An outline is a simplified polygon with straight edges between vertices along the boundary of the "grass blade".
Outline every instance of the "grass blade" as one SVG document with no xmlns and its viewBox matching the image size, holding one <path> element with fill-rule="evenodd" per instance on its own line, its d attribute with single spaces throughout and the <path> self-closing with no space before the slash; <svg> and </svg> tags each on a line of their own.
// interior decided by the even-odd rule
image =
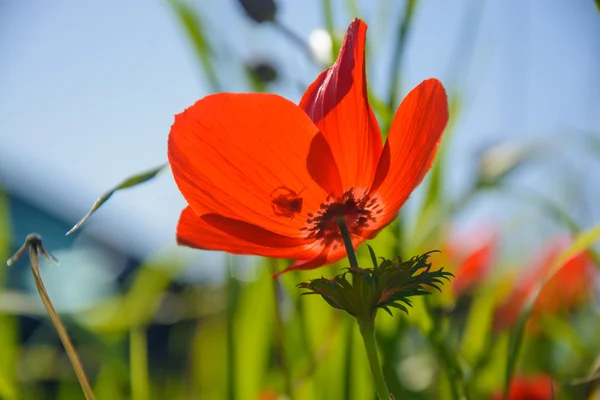
<svg viewBox="0 0 600 400">
<path fill-rule="evenodd" d="M 88 213 L 70 230 L 65 234 L 68 236 L 80 228 L 86 220 L 110 198 L 116 191 L 132 187 L 148 181 L 152 179 L 168 166 L 164 164 L 150 170 L 133 176 L 126 179 L 115 187 L 102 194 L 96 201 Z"/>
<path fill-rule="evenodd" d="M 190 6 L 179 0 L 173 0 L 168 2 L 179 21 L 190 41 L 211 87 L 212 91 L 219 92 L 221 87 L 219 83 L 214 65 L 212 59 L 212 52 L 209 44 L 204 34 L 203 29 L 202 22 L 198 14 Z"/>
<path fill-rule="evenodd" d="M 130 374 L 132 393 L 132 399 L 137 400 L 149 400 L 149 388 L 148 363 L 146 329 L 142 326 L 137 327 L 133 327 L 130 331 Z"/>
</svg>

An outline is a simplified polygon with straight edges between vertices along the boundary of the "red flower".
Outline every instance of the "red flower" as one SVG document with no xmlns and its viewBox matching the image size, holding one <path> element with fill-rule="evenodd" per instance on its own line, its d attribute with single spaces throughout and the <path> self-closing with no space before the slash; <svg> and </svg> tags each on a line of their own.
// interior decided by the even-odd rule
<svg viewBox="0 0 600 400">
<path fill-rule="evenodd" d="M 443 252 L 447 254 L 450 264 L 455 266 L 453 273 L 455 277 L 452 281 L 453 292 L 459 296 L 464 293 L 468 292 L 483 282 L 489 274 L 492 266 L 495 251 L 496 237 L 490 231 L 484 230 L 479 230 L 464 237 L 454 238 L 450 240 Z"/>
<path fill-rule="evenodd" d="M 441 83 L 434 79 L 424 81 L 409 93 L 400 106 L 391 127 L 386 144 L 382 146 L 378 124 L 368 102 L 365 73 L 365 54 L 366 23 L 356 19 L 349 27 L 337 61 L 309 87 L 298 106 L 275 94 L 242 94 L 220 93 L 205 97 L 176 117 L 169 136 L 168 155 L 176 183 L 189 205 L 182 212 L 177 230 L 178 244 L 197 248 L 292 259 L 297 261 L 287 269 L 311 269 L 340 260 L 346 254 L 335 219 L 344 216 L 355 246 L 372 237 L 395 218 L 400 208 L 430 168 L 448 118 L 446 93 Z"/>
<path fill-rule="evenodd" d="M 593 288 L 594 272 L 593 262 L 588 252 L 582 252 L 569 259 L 565 263 L 545 284 L 542 288 L 537 298 L 532 311 L 533 315 L 537 315 L 547 313 L 554 313 L 561 310 L 568 310 L 572 309 L 586 300 L 590 295 Z"/>
<path fill-rule="evenodd" d="M 507 400 L 550 400 L 554 398 L 553 392 L 553 383 L 551 377 L 544 375 L 538 375 L 536 376 L 526 378 L 517 376 L 512 380 Z M 493 400 L 502 400 L 506 398 L 500 393 L 498 393 L 493 396 Z"/>
<path fill-rule="evenodd" d="M 566 261 L 558 269 L 546 282 L 539 292 L 531 314 L 532 321 L 544 314 L 554 313 L 564 310 L 569 310 L 582 303 L 590 294 L 593 288 L 594 271 L 592 259 L 586 251 L 575 255 Z M 554 242 L 540 258 L 536 267 L 518 283 L 506 300 L 496 308 L 494 319 L 494 329 L 500 330 L 513 325 L 517 320 L 527 300 L 537 288 L 538 284 L 546 278 L 558 256 L 566 249 L 568 243 L 563 240 Z"/>
</svg>

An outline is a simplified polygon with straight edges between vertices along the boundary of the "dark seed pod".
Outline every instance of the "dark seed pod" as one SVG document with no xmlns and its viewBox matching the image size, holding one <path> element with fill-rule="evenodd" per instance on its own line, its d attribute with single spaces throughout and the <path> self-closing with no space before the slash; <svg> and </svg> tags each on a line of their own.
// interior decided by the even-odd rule
<svg viewBox="0 0 600 400">
<path fill-rule="evenodd" d="M 256 60 L 247 63 L 246 68 L 250 73 L 252 77 L 262 84 L 266 84 L 274 82 L 278 79 L 278 71 L 276 67 L 272 62 L 265 60 Z"/>
<path fill-rule="evenodd" d="M 243 8 L 246 14 L 253 20 L 258 23 L 261 23 L 274 20 L 276 15 L 277 7 L 274 0 L 237 0 Z"/>
</svg>

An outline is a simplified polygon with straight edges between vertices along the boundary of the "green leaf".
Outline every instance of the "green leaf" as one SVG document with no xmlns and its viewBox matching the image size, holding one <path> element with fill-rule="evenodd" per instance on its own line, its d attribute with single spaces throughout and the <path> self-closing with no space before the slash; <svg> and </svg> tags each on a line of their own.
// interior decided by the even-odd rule
<svg viewBox="0 0 600 400">
<path fill-rule="evenodd" d="M 275 322 L 275 301 L 272 288 L 273 282 L 266 268 L 259 278 L 252 282 L 241 286 L 232 316 L 233 342 L 234 347 L 233 352 L 235 387 L 235 399 L 255 399 L 259 397 L 261 386 L 264 382 L 270 360 L 270 353 L 274 339 L 274 332 L 272 328 Z"/>
<path fill-rule="evenodd" d="M 145 326 L 138 326 L 132 328 L 129 335 L 130 343 L 130 368 L 131 390 L 131 396 L 133 400 L 145 400 L 149 398 L 150 389 L 148 369 L 148 353 L 147 332 Z"/>
<path fill-rule="evenodd" d="M 370 245 L 367 245 L 370 255 L 372 263 L 373 263 L 373 267 L 375 270 L 378 266 L 377 257 L 373 249 Z"/>
<path fill-rule="evenodd" d="M 84 222 L 99 208 L 117 191 L 135 186 L 150 180 L 168 166 L 164 164 L 150 170 L 133 176 L 128 178 L 112 189 L 101 195 L 96 201 L 89 212 L 70 230 L 66 234 L 67 236 L 71 234 L 81 227 Z"/>
<path fill-rule="evenodd" d="M 188 5 L 179 0 L 172 0 L 168 2 L 174 12 L 191 43 L 198 59 L 204 70 L 207 79 L 213 91 L 217 92 L 221 91 L 215 68 L 212 59 L 212 52 L 209 44 L 204 34 L 201 20 L 199 14 Z"/>
<path fill-rule="evenodd" d="M 331 38 L 332 42 L 331 56 L 333 61 L 337 58 L 339 49 L 341 47 L 341 43 L 337 39 L 336 35 L 334 22 L 332 0 L 322 0 L 322 14 L 324 19 L 324 23 L 325 27 Z"/>
<path fill-rule="evenodd" d="M 348 14 L 353 17 L 357 18 L 361 18 L 361 13 L 356 0 L 346 0 L 345 4 L 347 11 Z"/>
<path fill-rule="evenodd" d="M 551 271 L 555 271 L 569 259 L 574 256 L 592 247 L 600 238 L 600 224 L 588 230 L 583 232 L 582 232 L 574 238 L 573 242 L 569 248 L 562 252 L 555 262 L 551 270 Z M 596 267 L 600 268 L 600 265 L 596 264 Z"/>
<path fill-rule="evenodd" d="M 521 314 L 511 333 L 508 346 L 506 368 L 505 372 L 504 391 L 505 395 L 509 394 L 509 389 L 517 366 L 521 348 L 525 334 L 525 329 L 532 309 L 531 305 L 527 305 Z"/>
<path fill-rule="evenodd" d="M 0 313 L 0 347 L 2 350 L 0 354 L 0 398 L 9 400 L 18 398 L 18 390 L 17 377 L 19 349 L 18 348 L 18 327 L 16 317 Z M 8 197 L 4 194 L 0 187 L 0 260 L 6 260 L 11 250 L 11 229 Z M 6 281 L 6 268 L 0 268 L 0 292 L 3 292 Z"/>
<path fill-rule="evenodd" d="M 414 13 L 418 2 L 417 0 L 406 0 L 403 17 L 398 26 L 398 30 L 396 36 L 396 40 L 392 48 L 393 49 L 390 69 L 391 75 L 389 78 L 389 86 L 390 90 L 387 103 L 389 109 L 393 110 L 397 108 L 400 102 L 397 100 L 397 96 L 401 91 L 400 85 L 401 79 L 402 63 L 410 31 L 412 26 Z M 389 126 L 386 126 L 385 132 L 389 131 Z"/>
</svg>

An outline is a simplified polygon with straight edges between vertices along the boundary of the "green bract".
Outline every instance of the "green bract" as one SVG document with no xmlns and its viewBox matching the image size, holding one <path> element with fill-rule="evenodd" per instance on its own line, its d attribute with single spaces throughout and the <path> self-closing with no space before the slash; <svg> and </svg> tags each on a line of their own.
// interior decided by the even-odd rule
<svg viewBox="0 0 600 400">
<path fill-rule="evenodd" d="M 442 269 L 432 271 L 429 256 L 434 250 L 406 261 L 402 261 L 400 257 L 390 260 L 382 259 L 378 266 L 376 255 L 370 246 L 369 248 L 373 264 L 373 269 L 366 269 L 350 267 L 340 274 L 331 279 L 321 278 L 298 284 L 298 287 L 310 290 L 302 294 L 318 294 L 333 307 L 343 310 L 360 320 L 373 318 L 379 307 L 392 315 L 390 307 L 396 308 L 408 313 L 407 306 L 413 306 L 408 297 L 429 294 L 432 287 L 438 290 L 443 283 L 442 279 L 448 280 L 452 274 Z M 347 278 L 348 274 L 352 277 L 351 282 Z"/>
</svg>

